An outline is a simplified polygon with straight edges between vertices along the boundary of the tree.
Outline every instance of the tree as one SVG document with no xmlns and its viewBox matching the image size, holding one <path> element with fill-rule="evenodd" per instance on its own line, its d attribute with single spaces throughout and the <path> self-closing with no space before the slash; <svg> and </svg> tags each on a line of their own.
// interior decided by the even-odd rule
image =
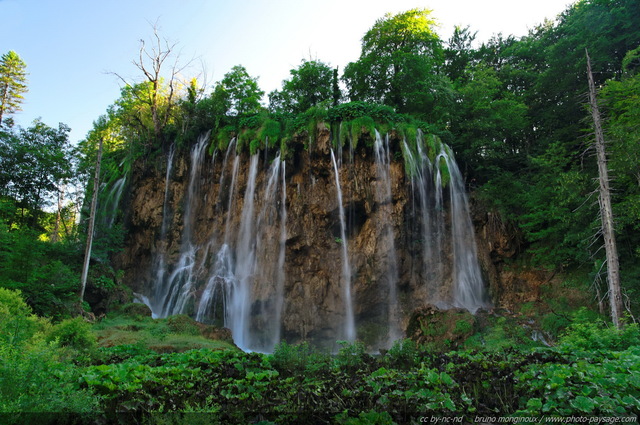
<svg viewBox="0 0 640 425">
<path fill-rule="evenodd" d="M 0 58 L 0 124 L 1 126 L 5 114 L 13 113 L 17 111 L 21 110 L 20 105 L 23 99 L 22 93 L 27 92 L 26 79 L 26 65 L 22 60 L 17 53 L 13 51 L 9 51 Z"/>
<path fill-rule="evenodd" d="M 404 113 L 413 113 L 434 121 L 438 118 L 433 110 L 451 100 L 450 83 L 438 73 L 444 62 L 442 42 L 434 30 L 435 21 L 430 17 L 431 11 L 426 9 L 413 9 L 393 16 L 389 14 L 376 22 L 363 38 L 361 54 L 357 62 L 350 63 L 346 66 L 343 77 L 349 92 L 349 96 L 352 101 L 364 101 L 389 105 Z"/>
<path fill-rule="evenodd" d="M 444 69 L 448 77 L 454 82 L 465 77 L 465 71 L 468 66 L 475 63 L 474 58 L 476 54 L 473 49 L 472 44 L 476 37 L 477 32 L 472 33 L 469 26 L 464 28 L 456 26 L 453 34 L 447 43 L 447 47 L 444 51 L 445 61 Z"/>
<path fill-rule="evenodd" d="M 215 104 L 219 105 L 223 105 L 227 115 L 235 116 L 239 115 L 254 114 L 260 111 L 261 108 L 260 101 L 264 95 L 264 91 L 259 88 L 256 78 L 251 77 L 243 66 L 237 64 L 229 72 L 225 74 L 223 79 L 216 84 L 212 97 Z"/>
<path fill-rule="evenodd" d="M 167 40 L 160 37 L 157 26 L 154 25 L 151 47 L 147 46 L 146 40 L 140 40 L 139 58 L 132 63 L 143 73 L 144 82 L 135 84 L 128 81 L 116 73 L 119 78 L 126 84 L 122 97 L 126 99 L 128 97 L 136 101 L 127 103 L 132 109 L 123 108 L 123 112 L 133 112 L 138 114 L 135 119 L 139 125 L 151 127 L 153 139 L 158 142 L 162 142 L 164 138 L 163 132 L 173 118 L 176 105 L 176 98 L 181 87 L 181 83 L 178 78 L 179 74 L 186 66 L 179 66 L 178 57 L 175 53 L 176 43 L 171 43 Z M 135 106 L 143 106 L 148 112 L 150 123 L 146 123 L 140 115 L 144 115 L 144 111 L 136 110 Z M 173 59 L 166 79 L 165 75 L 168 61 Z M 152 141 L 146 140 L 147 144 Z"/>
<path fill-rule="evenodd" d="M 94 175 L 93 191 L 91 205 L 87 235 L 87 239 L 85 247 L 84 258 L 81 279 L 80 302 L 84 301 L 84 296 L 88 274 L 89 266 L 91 255 L 97 207 L 97 201 L 99 188 L 101 161 L 102 161 L 103 141 L 102 137 L 98 136 L 100 138 L 98 142 L 98 150 L 96 162 L 96 167 Z"/>
<path fill-rule="evenodd" d="M 600 213 L 602 224 L 602 232 L 605 248 L 607 268 L 607 279 L 609 287 L 610 310 L 613 323 L 619 329 L 621 325 L 620 318 L 623 311 L 619 271 L 619 261 L 616 244 L 610 185 L 608 174 L 604 135 L 596 95 L 596 89 L 592 74 L 590 58 L 587 51 L 587 71 L 589 86 L 589 97 L 592 117 L 594 122 L 595 142 L 598 166 L 599 195 Z"/>
<path fill-rule="evenodd" d="M 48 126 L 37 119 L 28 129 L 21 129 L 16 133 L 9 133 L 4 140 L 4 149 L 0 156 L 0 177 L 4 185 L 2 189 L 4 195 L 15 199 L 22 211 L 22 216 L 32 227 L 36 224 L 42 208 L 50 204 L 57 196 L 64 185 L 73 175 L 72 147 L 68 139 L 69 127 L 61 123 L 57 129 Z"/>
<path fill-rule="evenodd" d="M 334 99 L 333 75 L 334 71 L 329 65 L 317 60 L 303 60 L 301 65 L 298 68 L 290 70 L 291 79 L 283 81 L 281 91 L 275 91 L 269 94 L 270 104 L 270 109 L 283 111 L 293 113 L 303 113 L 311 107 L 330 100 Z"/>
<path fill-rule="evenodd" d="M 520 171 L 527 160 L 525 144 L 528 131 L 527 106 L 510 92 L 504 89 L 496 71 L 483 63 L 467 68 L 458 80 L 458 100 L 452 114 L 450 129 L 454 136 L 453 146 L 456 151 L 458 160 L 463 163 L 466 174 L 480 182 L 486 181 L 506 170 L 512 172 Z"/>
</svg>

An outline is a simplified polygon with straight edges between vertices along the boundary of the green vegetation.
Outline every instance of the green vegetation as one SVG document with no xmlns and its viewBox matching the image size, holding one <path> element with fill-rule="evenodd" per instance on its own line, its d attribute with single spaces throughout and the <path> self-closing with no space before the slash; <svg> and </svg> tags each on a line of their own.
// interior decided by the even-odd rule
<svg viewBox="0 0 640 425">
<path fill-rule="evenodd" d="M 631 323 L 620 331 L 582 311 L 577 312 L 556 346 L 509 344 L 498 345 L 488 339 L 482 347 L 449 351 L 444 346 L 427 348 L 409 340 L 400 340 L 380 356 L 368 354 L 363 344 L 341 342 L 339 351 L 333 355 L 315 350 L 306 343 L 292 345 L 282 342 L 271 355 L 243 352 L 230 345 L 211 341 L 212 345 L 199 347 L 194 322 L 184 315 L 156 321 L 145 315 L 145 307 L 132 305 L 92 326 L 76 318 L 53 325 L 32 315 L 17 291 L 0 290 L 0 326 L 4 336 L 7 329 L 21 330 L 0 341 L 0 415 L 6 423 L 20 423 L 32 412 L 40 413 L 40 423 L 74 423 L 90 421 L 137 423 L 162 419 L 177 423 L 325 423 L 329 424 L 382 423 L 389 424 L 418 423 L 424 416 L 459 417 L 470 423 L 477 416 L 545 416 L 549 417 L 588 416 L 628 417 L 640 410 L 640 327 Z M 173 345 L 179 336 L 192 338 L 191 348 Z M 468 332 L 465 320 L 455 320 L 454 332 Z M 125 332 L 135 333 L 139 340 L 126 342 Z M 503 320 L 493 328 L 509 328 Z M 504 343 L 513 338 L 504 334 L 499 339 Z"/>
</svg>

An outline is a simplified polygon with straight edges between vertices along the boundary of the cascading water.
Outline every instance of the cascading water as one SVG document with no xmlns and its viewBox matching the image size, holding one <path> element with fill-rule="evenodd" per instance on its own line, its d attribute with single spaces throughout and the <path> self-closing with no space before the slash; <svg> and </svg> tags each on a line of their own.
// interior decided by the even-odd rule
<svg viewBox="0 0 640 425">
<path fill-rule="evenodd" d="M 464 187 L 464 181 L 457 165 L 453 158 L 453 154 L 448 146 L 442 145 L 442 151 L 438 157 L 444 159 L 449 175 L 449 188 L 451 208 L 451 235 L 453 250 L 454 289 L 453 302 L 455 306 L 465 308 L 474 314 L 478 308 L 487 306 L 484 294 L 484 290 L 481 273 L 477 258 L 477 251 L 473 227 L 470 216 L 470 212 L 466 193 Z M 440 159 L 435 162 L 440 165 Z"/>
<path fill-rule="evenodd" d="M 335 177 L 340 226 L 341 238 L 340 243 L 342 250 L 342 282 L 344 297 L 345 312 L 344 329 L 344 338 L 349 341 L 354 341 L 356 337 L 355 321 L 351 293 L 351 269 L 348 254 L 348 242 L 346 238 L 345 223 L 345 215 L 342 200 L 342 194 L 337 164 L 334 153 L 332 148 L 331 155 Z"/>
<path fill-rule="evenodd" d="M 423 136 L 419 132 L 416 145 L 416 155 L 404 140 L 403 148 L 412 184 L 420 206 L 421 238 L 423 245 L 423 274 L 426 278 L 427 293 L 425 301 L 443 305 L 451 305 L 464 308 L 473 313 L 479 308 L 485 306 L 483 285 L 480 268 L 478 262 L 475 241 L 463 179 L 449 147 L 438 141 L 434 141 L 431 154 L 434 158 L 433 163 L 423 148 L 424 142 Z M 450 265 L 453 285 L 449 293 L 443 291 L 442 282 L 447 263 L 442 253 L 446 248 L 446 244 L 451 246 L 453 260 Z M 443 190 L 447 186 L 449 190 L 450 230 L 450 240 L 445 240 L 445 210 Z"/>
<path fill-rule="evenodd" d="M 106 228 L 111 228 L 116 220 L 118 208 L 125 184 L 126 184 L 127 176 L 125 175 L 114 182 L 110 190 L 104 200 L 104 205 L 102 208 L 102 213 L 104 220 L 104 224 Z"/>
<path fill-rule="evenodd" d="M 165 317 L 169 315 L 182 313 L 188 302 L 193 301 L 193 288 L 195 277 L 195 258 L 198 247 L 193 241 L 193 223 L 198 201 L 198 197 L 200 174 L 204 158 L 204 154 L 208 139 L 208 133 L 199 139 L 197 144 L 192 149 L 190 157 L 191 161 L 188 189 L 186 196 L 183 216 L 184 220 L 182 232 L 181 254 L 171 273 L 167 277 L 166 272 L 162 271 L 161 280 L 155 282 L 150 301 L 150 307 L 154 316 L 159 317 Z"/>
<path fill-rule="evenodd" d="M 256 351 L 271 351 L 280 339 L 280 316 L 282 311 L 284 276 L 284 245 L 286 237 L 286 189 L 284 163 L 277 155 L 271 166 L 267 183 L 262 193 L 258 193 L 257 180 L 259 161 L 255 154 L 251 159 L 237 235 L 234 241 L 231 227 L 233 198 L 235 191 L 235 183 L 238 171 L 238 157 L 234 159 L 227 216 L 226 220 L 224 241 L 218 251 L 196 313 L 196 320 L 206 322 L 211 317 L 218 317 L 217 306 L 223 306 L 223 324 L 231 329 L 237 345 L 244 349 Z M 256 294 L 276 294 L 259 303 L 259 308 L 252 312 L 252 306 L 256 301 Z M 279 239 L 268 238 L 268 229 L 279 226 Z M 256 197 L 260 202 L 261 208 L 257 210 L 255 203 Z M 279 201 L 277 196 L 279 189 L 282 193 Z M 274 259 L 272 253 L 278 253 L 278 257 Z M 279 212 L 280 222 L 275 219 Z M 275 207 L 280 203 L 280 211 Z M 283 184 L 278 184 L 281 177 Z"/>
<path fill-rule="evenodd" d="M 240 223 L 235 253 L 236 263 L 235 273 L 236 283 L 226 317 L 228 325 L 234 336 L 234 340 L 240 348 L 248 349 L 249 335 L 249 314 L 251 306 L 251 281 L 254 271 L 255 249 L 254 218 L 254 204 L 255 182 L 257 173 L 258 155 L 252 155 Z"/>
<path fill-rule="evenodd" d="M 159 246 L 158 251 L 155 256 L 154 263 L 154 267 L 156 272 L 155 281 L 158 282 L 163 282 L 165 278 L 167 264 L 166 263 L 167 231 L 170 217 L 169 212 L 169 195 L 170 179 L 172 174 L 173 160 L 175 153 L 175 145 L 172 145 L 167 159 L 167 164 L 165 176 L 164 194 L 162 216 L 162 221 L 160 233 L 158 241 L 156 245 Z M 159 312 L 152 309 L 152 313 L 155 318 Z M 151 305 L 150 301 L 146 296 L 145 304 Z"/>
<path fill-rule="evenodd" d="M 365 326 L 378 326 L 376 344 L 387 346 L 402 336 L 402 324 L 411 309 L 428 302 L 444 306 L 457 306 L 473 311 L 485 305 L 483 288 L 463 181 L 450 149 L 430 139 L 427 144 L 420 133 L 414 145 L 402 140 L 406 173 L 412 185 L 406 209 L 395 199 L 392 190 L 401 180 L 397 172 L 393 180 L 389 135 L 385 137 L 376 132 L 373 148 L 375 168 L 368 180 L 359 175 L 360 159 L 352 143 L 349 148 L 349 163 L 342 164 L 331 148 L 330 152 L 333 175 L 317 170 L 309 172 L 335 187 L 339 226 L 340 270 L 328 277 L 327 285 L 335 285 L 337 292 L 326 291 L 339 297 L 338 304 L 322 312 L 332 323 L 323 329 L 323 341 L 343 339 L 352 341 L 366 333 Z M 167 159 L 162 217 L 154 262 L 154 285 L 146 296 L 155 317 L 181 313 L 193 315 L 197 321 L 230 327 L 236 344 L 244 350 L 270 352 L 281 339 L 286 315 L 300 314 L 299 306 L 286 303 L 292 286 L 285 268 L 289 267 L 287 204 L 302 199 L 300 174 L 291 176 L 290 184 L 297 189 L 287 200 L 287 174 L 279 153 L 268 166 L 268 156 L 239 154 L 235 138 L 229 144 L 220 166 L 204 161 L 208 136 L 204 136 L 191 148 L 182 207 L 171 205 L 171 182 L 175 156 L 172 148 Z M 361 225 L 376 234 L 371 260 L 376 261 L 379 273 L 367 277 L 369 283 L 363 286 L 361 252 L 349 252 L 350 245 L 357 246 Z M 354 290 L 369 291 L 381 291 L 375 297 L 379 310 L 371 314 L 358 310 L 359 322 L 355 321 Z M 180 221 L 171 218 L 180 213 L 182 217 L 181 240 L 168 239 L 170 226 Z M 212 228 L 209 236 L 202 234 L 203 225 L 194 223 L 207 209 Z M 342 180 L 352 182 L 346 189 L 350 217 L 346 216 L 340 172 L 350 172 Z M 398 253 L 402 250 L 411 253 L 410 259 L 399 262 Z M 306 293 L 304 277 L 297 277 L 299 290 Z M 366 201 L 353 200 L 361 192 L 369 194 Z M 413 221 L 404 229 L 397 223 L 408 218 Z M 407 297 L 407 292 L 415 287 L 423 288 Z M 210 182 L 210 187 L 200 188 L 203 181 Z M 365 323 L 375 317 L 375 325 Z M 359 291 L 357 301 L 362 303 Z"/>
<path fill-rule="evenodd" d="M 386 252 L 383 254 L 386 258 L 387 269 L 385 274 L 382 278 L 386 281 L 386 285 L 388 289 L 387 304 L 388 339 L 387 343 L 388 347 L 396 340 L 402 338 L 403 333 L 400 327 L 400 309 L 397 292 L 398 276 L 395 241 L 395 236 L 392 223 L 393 217 L 393 203 L 391 187 L 391 179 L 389 143 L 388 136 L 383 140 L 377 129 L 375 133 L 374 150 L 377 170 L 376 195 L 376 200 L 378 204 L 380 225 L 382 226 L 380 245 Z"/>
</svg>

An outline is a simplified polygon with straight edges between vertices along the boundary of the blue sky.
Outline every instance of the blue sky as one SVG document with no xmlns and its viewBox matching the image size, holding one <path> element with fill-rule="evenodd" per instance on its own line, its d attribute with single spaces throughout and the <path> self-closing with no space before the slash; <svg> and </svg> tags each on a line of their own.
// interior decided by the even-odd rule
<svg viewBox="0 0 640 425">
<path fill-rule="evenodd" d="M 150 40 L 153 24 L 157 22 L 161 36 L 177 44 L 181 62 L 192 64 L 183 73 L 186 77 L 205 76 L 211 86 L 235 65 L 242 64 L 252 76 L 257 77 L 261 89 L 267 92 L 280 88 L 282 80 L 289 78 L 289 70 L 298 66 L 303 58 L 314 58 L 341 68 L 359 57 L 361 37 L 386 12 L 395 13 L 418 7 L 431 9 L 440 26 L 438 32 L 443 39 L 448 39 L 455 25 L 469 26 L 478 33 L 478 40 L 483 41 L 498 33 L 520 36 L 545 19 L 554 19 L 572 0 L 386 0 L 313 0 L 107 0 L 0 0 L 0 55 L 14 49 L 27 64 L 29 92 L 25 94 L 24 109 L 13 117 L 18 124 L 25 127 L 38 117 L 52 127 L 62 122 L 72 127 L 71 138 L 73 142 L 84 138 L 95 120 L 118 98 L 122 82 L 112 73 L 117 73 L 131 81 L 141 80 L 141 74 L 131 62 L 137 58 L 141 39 Z"/>
</svg>

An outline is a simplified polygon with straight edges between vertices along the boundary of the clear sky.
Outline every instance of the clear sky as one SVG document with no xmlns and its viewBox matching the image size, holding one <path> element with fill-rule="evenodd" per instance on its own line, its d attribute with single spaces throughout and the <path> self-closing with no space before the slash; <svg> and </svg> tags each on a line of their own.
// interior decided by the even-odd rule
<svg viewBox="0 0 640 425">
<path fill-rule="evenodd" d="M 141 80 L 141 75 L 131 62 L 137 57 L 141 39 L 150 40 L 156 21 L 161 36 L 176 43 L 183 63 L 193 60 L 190 68 L 183 71 L 187 78 L 205 74 L 210 85 L 218 81 L 235 65 L 243 65 L 251 76 L 259 78 L 259 86 L 267 93 L 281 87 L 282 80 L 289 78 L 289 71 L 299 65 L 302 59 L 317 59 L 341 69 L 359 56 L 362 36 L 387 12 L 395 13 L 418 7 L 433 10 L 433 16 L 439 23 L 438 33 L 444 41 L 449 38 L 455 25 L 468 26 L 478 33 L 477 40 L 484 41 L 497 34 L 521 36 L 546 19 L 552 20 L 570 4 L 571 0 L 256 0 L 0 0 L 0 55 L 14 49 L 27 64 L 29 92 L 25 93 L 24 109 L 13 117 L 24 128 L 39 116 L 50 127 L 62 122 L 72 127 L 71 138 L 73 142 L 84 138 L 95 120 L 118 98 L 122 83 L 113 72 L 133 81 Z"/>
</svg>

